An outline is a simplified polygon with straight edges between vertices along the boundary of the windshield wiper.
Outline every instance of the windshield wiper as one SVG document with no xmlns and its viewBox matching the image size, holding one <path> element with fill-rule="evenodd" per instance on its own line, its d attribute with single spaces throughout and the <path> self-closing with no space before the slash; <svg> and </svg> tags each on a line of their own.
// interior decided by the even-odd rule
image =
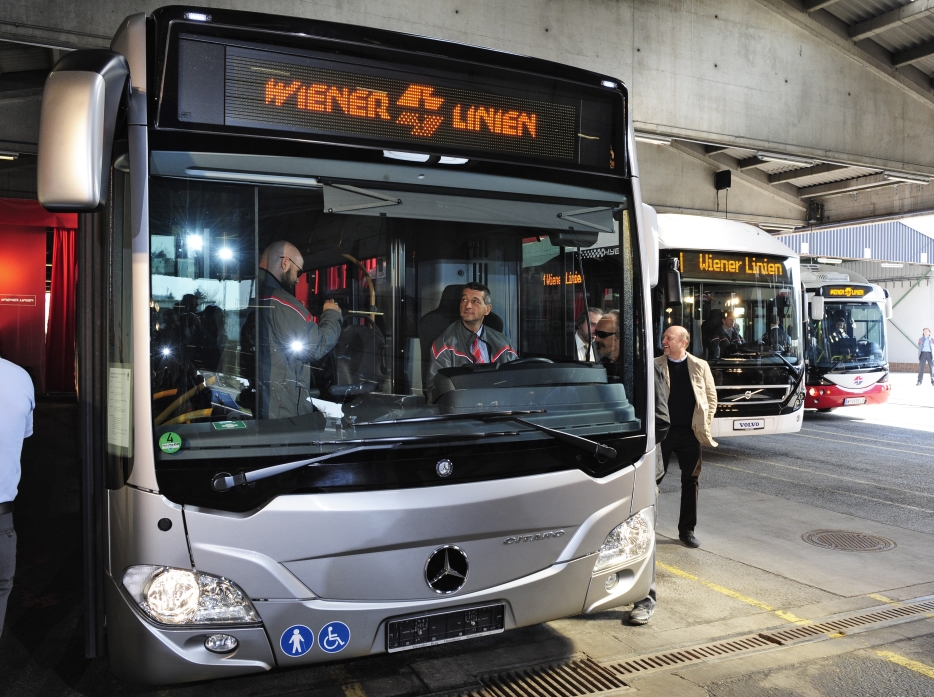
<svg viewBox="0 0 934 697">
<path fill-rule="evenodd" d="M 321 441 L 314 445 L 352 445 L 327 454 L 313 458 L 285 463 L 247 472 L 241 472 L 233 475 L 226 473 L 219 473 L 212 479 L 212 488 L 216 491 L 221 492 L 307 466 L 312 466 L 340 456 L 362 451 L 392 449 L 406 443 L 431 442 L 454 439 L 459 440 L 475 440 L 505 436 L 519 436 L 521 431 L 506 431 L 493 433 L 447 434 L 432 434 L 365 439 Z"/>
<path fill-rule="evenodd" d="M 507 420 L 516 422 L 547 434 L 559 441 L 595 455 L 612 459 L 617 456 L 617 451 L 613 448 L 589 439 L 551 428 L 520 418 L 523 416 L 546 413 L 546 410 L 530 410 L 520 411 L 483 412 L 460 414 L 449 414 L 382 421 L 359 423 L 355 426 L 370 426 L 394 424 L 404 424 L 462 420 L 476 420 L 486 422 Z"/>
</svg>

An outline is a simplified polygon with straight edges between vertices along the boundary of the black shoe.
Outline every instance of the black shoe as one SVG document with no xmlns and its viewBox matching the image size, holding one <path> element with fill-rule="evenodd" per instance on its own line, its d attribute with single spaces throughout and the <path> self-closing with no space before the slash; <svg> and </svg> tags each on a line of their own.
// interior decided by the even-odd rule
<svg viewBox="0 0 934 697">
<path fill-rule="evenodd" d="M 687 547 L 692 548 L 696 548 L 700 547 L 700 542 L 694 535 L 693 531 L 683 533 L 679 534 L 679 538 Z"/>
</svg>

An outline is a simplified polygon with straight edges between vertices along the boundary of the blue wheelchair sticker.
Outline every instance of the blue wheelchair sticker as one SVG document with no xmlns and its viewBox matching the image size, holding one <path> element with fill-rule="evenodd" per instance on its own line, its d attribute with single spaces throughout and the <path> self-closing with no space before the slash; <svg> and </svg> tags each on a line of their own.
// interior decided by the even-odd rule
<svg viewBox="0 0 934 697">
<path fill-rule="evenodd" d="M 351 634 L 348 626 L 342 622 L 338 621 L 332 621 L 324 626 L 320 631 L 318 635 L 318 642 L 321 649 L 328 653 L 336 653 L 344 649 L 349 642 Z"/>
<path fill-rule="evenodd" d="M 280 646 L 284 654 L 291 657 L 296 657 L 304 655 L 311 649 L 314 643 L 314 634 L 307 626 L 301 625 L 294 625 L 284 631 L 280 640 Z"/>
</svg>

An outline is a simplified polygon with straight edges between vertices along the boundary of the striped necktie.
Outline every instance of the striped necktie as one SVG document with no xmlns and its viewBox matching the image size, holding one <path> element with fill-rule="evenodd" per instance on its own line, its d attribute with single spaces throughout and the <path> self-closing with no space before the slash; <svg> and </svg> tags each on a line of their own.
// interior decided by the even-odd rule
<svg viewBox="0 0 934 697">
<path fill-rule="evenodd" d="M 474 362 L 478 364 L 485 363 L 481 349 L 479 335 L 474 334 L 474 339 L 471 346 L 471 353 L 475 359 Z"/>
</svg>

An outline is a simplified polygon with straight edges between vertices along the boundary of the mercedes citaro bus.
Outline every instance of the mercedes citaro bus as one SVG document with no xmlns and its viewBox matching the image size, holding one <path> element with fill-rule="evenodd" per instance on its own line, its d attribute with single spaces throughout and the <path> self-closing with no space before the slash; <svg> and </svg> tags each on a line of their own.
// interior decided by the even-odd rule
<svg viewBox="0 0 934 697">
<path fill-rule="evenodd" d="M 73 51 L 57 62 L 43 94 L 38 173 L 39 200 L 50 210 L 80 211 L 79 378 L 83 431 L 89 653 L 102 652 L 105 625 L 111 667 L 125 678 L 153 684 L 208 679 L 451 642 L 625 604 L 645 596 L 652 580 L 655 510 L 653 407 L 646 319 L 658 265 L 654 213 L 641 202 L 628 94 L 620 80 L 571 67 L 455 43 L 347 25 L 215 9 L 168 7 L 124 20 L 108 50 Z M 431 346 L 460 320 L 461 289 L 471 281 L 489 287 L 492 308 L 483 325 L 503 336 L 513 360 L 481 363 L 461 348 L 461 359 L 439 369 Z M 620 312 L 604 361 L 578 361 L 575 320 L 591 306 Z M 295 246 L 284 285 L 265 271 L 264 250 L 283 241 Z M 339 325 L 324 305 L 331 299 L 342 308 Z"/>
<path fill-rule="evenodd" d="M 694 216 L 667 214 L 658 216 L 661 264 L 666 269 L 677 265 L 681 274 L 681 306 L 666 306 L 661 287 L 654 294 L 656 337 L 658 342 L 665 329 L 673 324 L 686 327 L 691 333 L 690 353 L 708 361 L 716 384 L 718 407 L 711 430 L 715 438 L 797 432 L 801 429 L 804 400 L 804 369 L 799 258 L 795 252 L 759 228 L 741 222 Z"/>
<path fill-rule="evenodd" d="M 890 390 L 886 337 L 886 320 L 892 317 L 892 303 L 887 290 L 870 282 L 855 272 L 823 264 L 805 264 L 802 273 L 808 301 L 807 390 L 806 407 L 827 413 L 836 407 L 886 403 Z"/>
</svg>

